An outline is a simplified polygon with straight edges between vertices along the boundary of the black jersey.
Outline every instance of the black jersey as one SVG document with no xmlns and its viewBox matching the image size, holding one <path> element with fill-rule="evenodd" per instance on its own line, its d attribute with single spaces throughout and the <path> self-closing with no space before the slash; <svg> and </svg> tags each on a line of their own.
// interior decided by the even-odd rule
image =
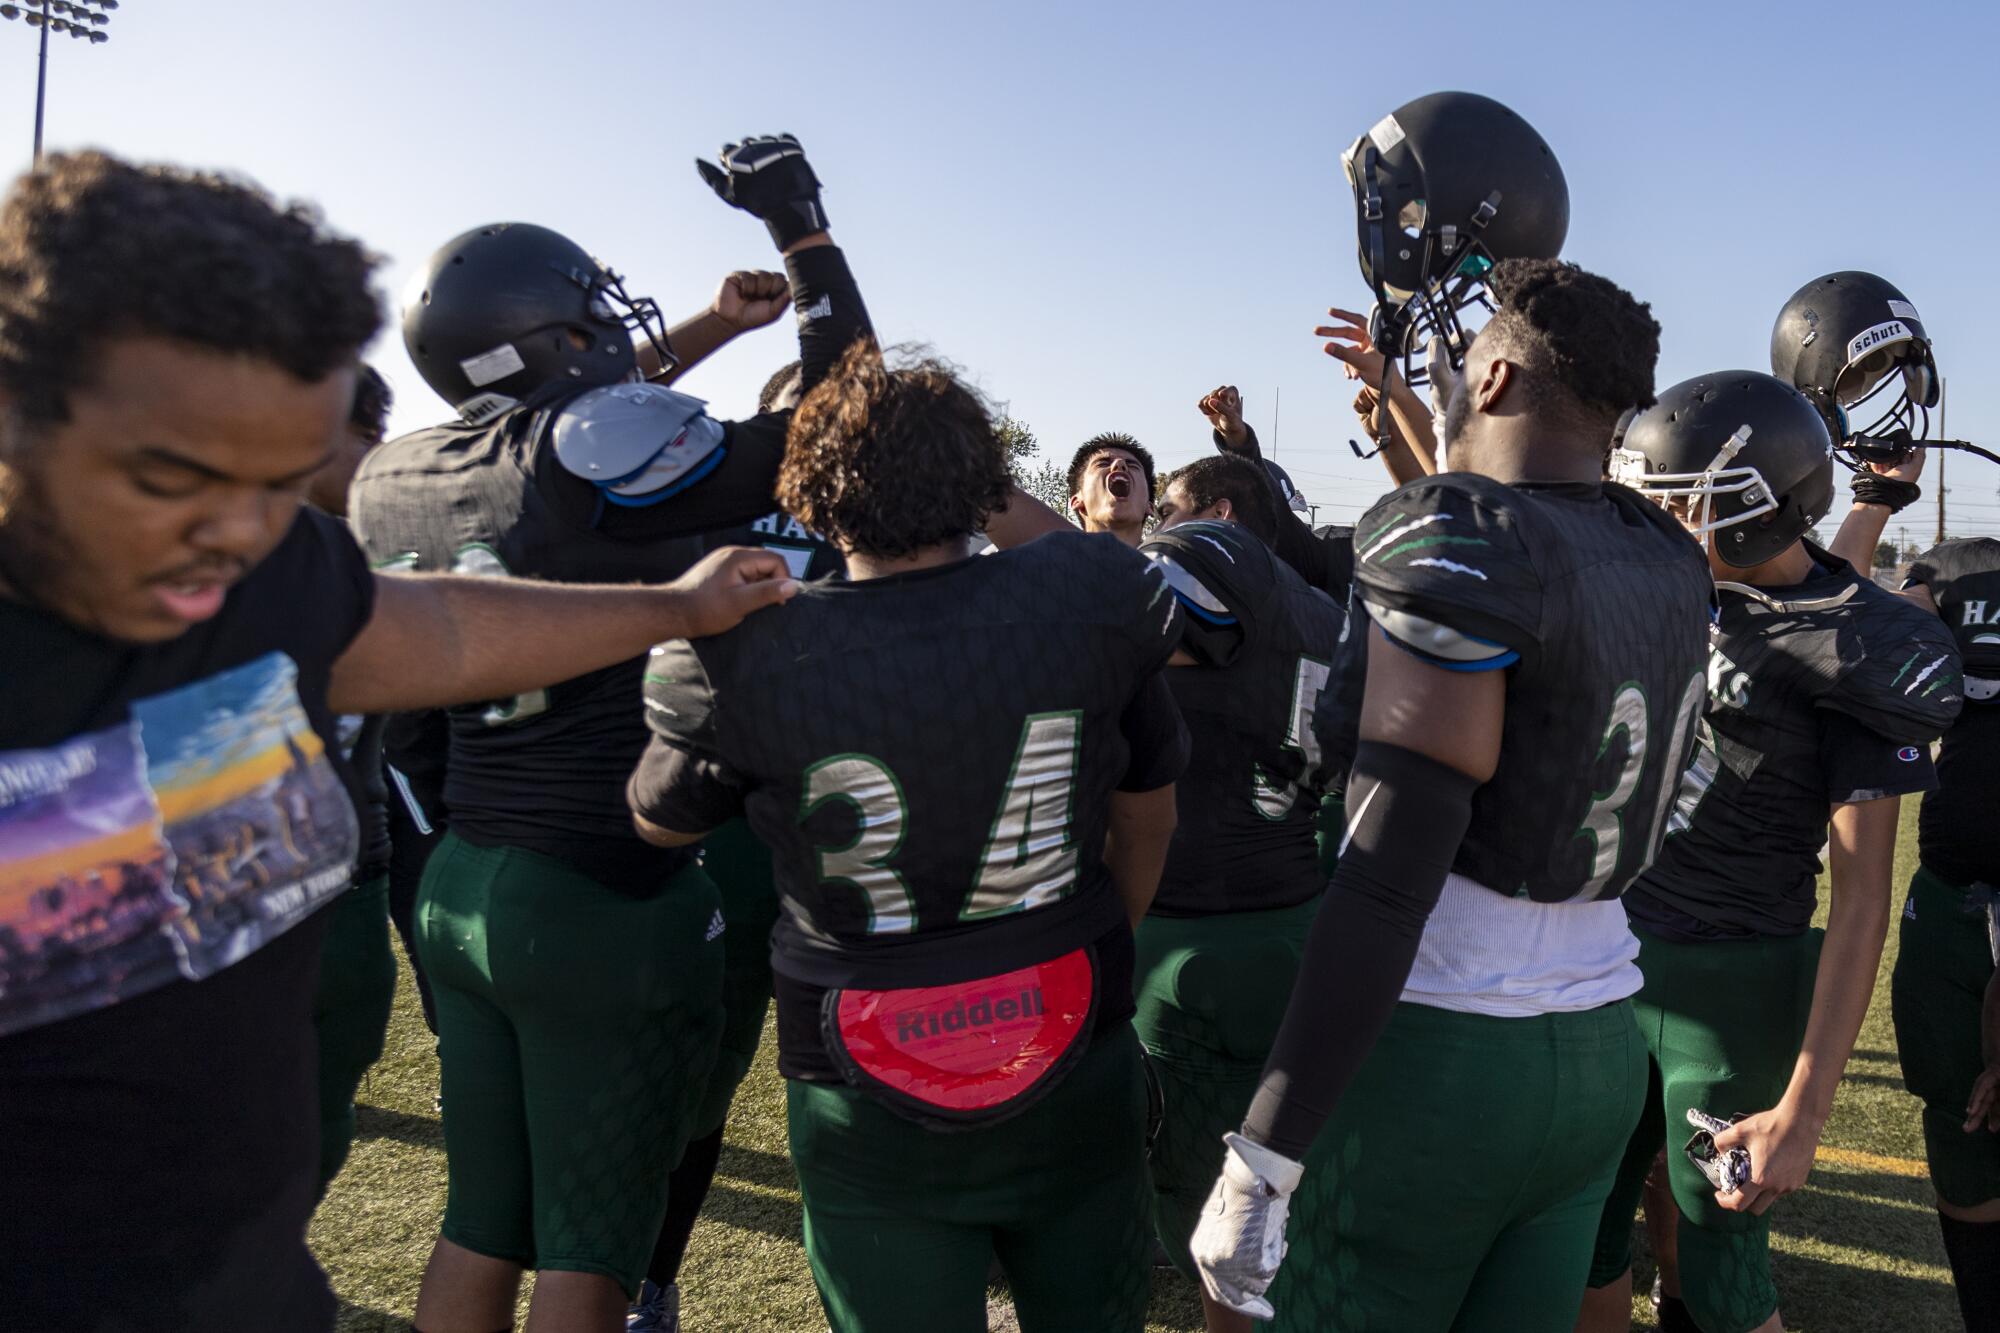
<svg viewBox="0 0 2000 1333">
<path fill-rule="evenodd" d="M 1675 939 L 1797 935 L 1810 925 L 1831 805 L 1923 791 L 1935 781 L 1928 746 L 1960 711 L 1960 658 L 1940 620 L 1873 584 L 1843 561 L 1808 543 L 1815 573 L 1799 586 L 1760 589 L 1729 582 L 1718 583 L 1719 613 L 1711 635 L 1706 709 L 1697 752 L 1683 779 L 1660 857 L 1626 899 L 1633 919 Z"/>
<path fill-rule="evenodd" d="M 1154 535 L 1141 550 L 1160 564 L 1183 607 L 1183 645 L 1199 664 L 1169 667 L 1166 675 L 1192 740 L 1189 767 L 1177 787 L 1178 823 L 1153 910 L 1164 916 L 1275 909 L 1299 904 L 1323 890 L 1314 826 L 1329 769 L 1322 737 L 1332 717 L 1321 705 L 1346 619 L 1341 606 L 1305 582 L 1257 537 L 1237 523 L 1196 521 Z"/>
<path fill-rule="evenodd" d="M 704 540 L 704 549 L 710 551 L 729 546 L 761 546 L 785 559 L 794 579 L 815 580 L 844 573 L 845 565 L 840 553 L 831 544 L 784 511 L 774 509 L 748 524 L 711 533 Z"/>
<path fill-rule="evenodd" d="M 769 511 L 790 413 L 773 413 L 724 424 L 721 443 L 694 482 L 671 500 L 640 508 L 606 503 L 596 487 L 563 467 L 549 438 L 570 395 L 533 400 L 484 425 L 448 424 L 404 436 L 371 452 L 356 478 L 350 500 L 354 529 L 377 566 L 466 574 L 504 574 L 573 583 L 665 582 L 688 569 L 705 551 L 699 534 L 760 518 Z M 525 847 L 564 859 L 612 887 L 643 894 L 664 883 L 690 854 L 651 848 L 632 833 L 623 786 L 646 741 L 638 701 L 645 659 L 637 658 L 511 699 L 450 710 L 451 742 L 444 792 L 454 831 L 479 844 Z M 800 321 L 803 386 L 810 390 L 867 323 L 840 251 L 821 246 L 788 259 Z"/>
<path fill-rule="evenodd" d="M 1964 663 L 1966 705 L 1945 735 L 1937 759 L 1938 788 L 1925 797 L 1919 818 L 1922 862 L 1950 882 L 1961 885 L 1979 882 L 2000 885 L 2000 835 L 1994 828 L 1995 813 L 2000 811 L 2000 540 L 1982 538 L 1947 541 L 1931 549 L 1910 566 L 1905 585 L 1927 587 L 1944 625 L 1954 636 Z"/>
<path fill-rule="evenodd" d="M 1712 585 L 1700 550 L 1661 508 L 1616 484 L 1501 483 L 1476 474 L 1447 472 L 1408 484 L 1382 500 L 1355 528 L 1355 600 L 1331 698 L 1342 743 L 1335 762 L 1351 765 L 1370 634 L 1377 627 L 1395 644 L 1449 670 L 1507 670 L 1504 725 L 1497 771 L 1474 795 L 1471 822 L 1452 869 L 1495 892 L 1542 901 L 1589 901 L 1617 896 L 1650 861 L 1678 777 L 1691 750 L 1700 698 Z"/>
<path fill-rule="evenodd" d="M 792 1077 L 832 1077 L 817 1032 L 817 1009 L 824 988 L 938 986 L 1034 964 L 1101 940 L 1124 955 L 1104 962 L 1105 1019 L 1129 1015 L 1130 936 L 1101 855 L 1113 789 L 1150 790 L 1174 781 L 1185 762 L 1186 739 L 1159 671 L 1180 639 L 1180 609 L 1156 567 L 1106 535 L 1052 534 L 1018 549 L 893 577 L 808 584 L 787 606 L 759 613 L 723 636 L 661 646 L 646 677 L 647 720 L 656 735 L 630 785 L 633 809 L 664 828 L 697 833 L 742 813 L 772 851 L 784 910 L 772 939 L 779 984 L 781 1071 Z"/>
</svg>

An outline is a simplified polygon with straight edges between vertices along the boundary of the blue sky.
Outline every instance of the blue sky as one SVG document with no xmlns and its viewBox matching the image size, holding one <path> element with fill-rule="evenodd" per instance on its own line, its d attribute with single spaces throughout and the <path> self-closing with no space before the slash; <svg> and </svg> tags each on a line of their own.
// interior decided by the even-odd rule
<svg viewBox="0 0 2000 1333">
<path fill-rule="evenodd" d="M 1468 88 L 1509 102 L 1540 129 L 1564 163 L 1573 198 L 1568 257 L 1615 278 L 1652 303 L 1665 329 L 1660 385 L 1722 367 L 1765 369 L 1771 320 L 1795 287 L 1832 268 L 1874 268 L 1902 286 L 1924 314 L 1948 382 L 1951 433 L 1993 445 L 2000 436 L 1989 231 L 2000 210 L 1999 9 L 1975 4 L 1459 4 L 821 4 L 691 5 L 636 0 L 352 0 L 340 5 L 124 0 L 103 47 L 54 40 L 47 142 L 236 169 L 285 194 L 308 197 L 386 256 L 381 288 L 392 303 L 412 266 L 458 230 L 495 219 L 529 219 L 569 232 L 677 315 L 699 309 L 724 271 L 776 264 L 761 225 L 714 200 L 689 163 L 742 133 L 798 133 L 826 184 L 826 207 L 886 338 L 929 341 L 1031 425 L 1052 457 L 1101 429 L 1131 430 L 1169 464 L 1208 448 L 1194 402 L 1221 381 L 1240 384 L 1265 435 L 1282 387 L 1278 455 L 1327 518 L 1349 519 L 1382 488 L 1379 472 L 1349 453 L 1351 388 L 1309 334 L 1326 305 L 1364 303 L 1338 152 L 1395 105 L 1438 88 Z M 725 416 L 746 412 L 764 376 L 793 354 L 786 322 L 739 342 L 685 381 Z M 0 28 L 0 171 L 28 163 L 35 43 L 13 22 Z M 1959 455 L 1949 465 L 1951 529 L 2000 533 L 2000 468 Z M 444 414 L 407 362 L 393 328 L 375 356 L 399 390 L 399 429 Z M 1901 525 L 1926 540 L 1936 520 L 1929 497 Z"/>
</svg>

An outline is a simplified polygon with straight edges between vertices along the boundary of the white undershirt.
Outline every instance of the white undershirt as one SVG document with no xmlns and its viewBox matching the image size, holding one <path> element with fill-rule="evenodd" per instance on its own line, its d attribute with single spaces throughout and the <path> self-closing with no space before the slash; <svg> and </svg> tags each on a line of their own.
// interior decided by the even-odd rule
<svg viewBox="0 0 2000 1333">
<path fill-rule="evenodd" d="M 1631 996 L 1643 982 L 1635 961 L 1639 947 L 1622 904 L 1617 899 L 1589 904 L 1543 903 L 1501 895 L 1455 872 L 1447 878 L 1439 903 L 1427 924 L 1401 1000 L 1443 1009 L 1509 1018 L 1592 1009 Z"/>
</svg>

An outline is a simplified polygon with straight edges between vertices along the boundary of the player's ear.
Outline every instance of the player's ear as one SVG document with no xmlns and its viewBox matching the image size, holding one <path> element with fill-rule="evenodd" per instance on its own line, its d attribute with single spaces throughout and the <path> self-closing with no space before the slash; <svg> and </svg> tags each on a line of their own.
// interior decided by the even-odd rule
<svg viewBox="0 0 2000 1333">
<path fill-rule="evenodd" d="M 1489 413 L 1494 411 L 1507 390 L 1519 382 L 1520 368 L 1504 357 L 1494 356 L 1488 360 L 1477 382 L 1471 386 L 1472 398 L 1471 406 L 1476 410 Z"/>
<path fill-rule="evenodd" d="M 1233 504 L 1226 496 L 1217 500 L 1212 510 L 1215 517 L 1225 521 L 1233 519 Z"/>
</svg>

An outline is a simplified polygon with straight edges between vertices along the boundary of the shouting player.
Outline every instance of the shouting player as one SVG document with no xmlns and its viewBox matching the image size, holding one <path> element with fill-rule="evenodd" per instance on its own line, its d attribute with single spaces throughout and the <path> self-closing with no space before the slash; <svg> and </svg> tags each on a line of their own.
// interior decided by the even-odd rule
<svg viewBox="0 0 2000 1333">
<path fill-rule="evenodd" d="M 1627 999 L 1641 984 L 1619 895 L 1649 861 L 1691 743 L 1700 695 L 1710 584 L 1698 550 L 1657 506 L 1601 478 L 1603 450 L 1621 413 L 1650 401 L 1659 330 L 1646 308 L 1609 281 L 1552 260 L 1507 260 L 1489 274 L 1496 312 L 1466 350 L 1462 372 L 1433 386 L 1446 397 L 1446 472 L 1394 491 L 1356 526 L 1356 610 L 1339 670 L 1363 679 L 1348 795 L 1349 831 L 1261 1085 L 1207 1204 L 1191 1247 L 1213 1298 L 1291 1329 L 1559 1333 L 1573 1322 L 1598 1216 L 1645 1093 L 1645 1050 Z"/>
<path fill-rule="evenodd" d="M 1193 1276 L 1187 1243 L 1222 1158 L 1222 1137 L 1247 1111 L 1284 1010 L 1326 878 L 1318 863 L 1314 831 L 1327 776 L 1321 733 L 1330 720 L 1320 703 L 1345 622 L 1341 606 L 1309 586 L 1270 549 L 1279 521 L 1267 472 L 1242 458 L 1210 455 L 1166 477 L 1158 506 L 1159 526 L 1141 549 L 1158 563 L 1183 606 L 1183 638 L 1166 675 L 1192 739 L 1189 766 L 1177 788 L 1178 823 L 1153 908 L 1137 930 L 1137 1028 L 1161 1087 L 1164 1115 L 1151 1149 L 1156 1231 L 1172 1261 Z M 1250 1320 L 1204 1297 L 1209 1330 L 1247 1330 Z"/>
<path fill-rule="evenodd" d="M 805 585 L 797 614 L 760 636 L 658 649 L 645 691 L 653 739 L 628 791 L 640 830 L 661 845 L 685 844 L 742 813 L 774 853 L 783 909 L 773 941 L 780 1071 L 789 1081 L 790 1146 L 804 1201 L 806 1248 L 836 1333 L 983 1329 L 988 1263 L 997 1254 L 1024 1330 L 1139 1330 L 1149 1288 L 1144 1077 L 1131 1023 L 1132 927 L 1151 903 L 1173 826 L 1173 783 L 1185 761 L 1187 739 L 1160 670 L 1181 640 L 1178 606 L 1156 566 L 1106 536 L 1062 533 L 976 559 L 966 540 L 1011 493 L 1004 451 L 985 406 L 935 363 L 894 369 L 860 345 L 798 408 L 778 500 L 843 552 L 849 580 Z"/>
<path fill-rule="evenodd" d="M 1151 454 L 1131 435 L 1109 431 L 1085 442 L 1074 454 L 1067 473 L 1070 514 L 1084 531 L 1109 533 L 1128 546 L 1138 547 L 1153 509 L 1155 468 Z"/>
<path fill-rule="evenodd" d="M 1646 983 L 1636 999 L 1652 1068 L 1646 1109 L 1606 1206 L 1579 1330 L 1625 1329 L 1630 1315 L 1630 1231 L 1642 1184 L 1664 1142 L 1675 1204 L 1679 1300 L 1701 1333 L 1781 1329 L 1768 1255 L 1768 1208 L 1803 1185 L 1870 998 L 1886 927 L 1900 795 L 1934 785 L 1929 745 L 1960 711 L 1959 656 L 1945 628 L 1812 543 L 1807 535 L 1832 503 L 1832 441 L 1815 407 L 1792 386 L 1758 372 L 1729 371 L 1685 381 L 1632 421 L 1611 458 L 1612 475 L 1660 498 L 1704 546 L 1718 594 L 1700 746 L 1684 778 L 1659 859 L 1626 895 Z M 1830 848 L 1831 902 L 1826 931 L 1812 928 L 1821 846 Z M 1738 1121 L 1683 1152 L 1695 1115 Z M 1713 1179 L 1736 1148 L 1748 1153 L 1742 1175 Z M 1718 1162 L 1705 1171 L 1694 1156 L 1709 1147 Z"/>
<path fill-rule="evenodd" d="M 522 1270 L 538 1269 L 535 1305 L 589 1327 L 616 1327 L 642 1282 L 666 1206 L 668 1172 L 686 1140 L 720 1037 L 723 928 L 716 890 L 686 851 L 651 848 L 632 833 L 621 789 L 647 738 L 637 706 L 644 656 L 546 689 L 453 712 L 444 796 L 451 827 L 428 863 L 417 909 L 419 945 L 437 1008 L 449 1190 L 445 1216 L 417 1303 L 416 1322 L 430 1333 L 489 1330 L 509 1322 Z M 789 417 L 778 412 L 727 424 L 710 419 L 699 400 L 633 377 L 676 362 L 652 301 L 631 298 L 616 275 L 565 238 L 539 227 L 509 223 L 469 231 L 439 250 L 410 290 L 403 330 L 413 361 L 462 419 L 385 444 L 363 465 L 352 504 L 357 532 L 376 563 L 573 582 L 635 579 L 686 568 L 701 555 L 697 533 L 766 512 Z M 789 269 L 805 382 L 814 384 L 867 321 L 846 262 L 827 234 L 816 178 L 794 140 L 749 139 L 703 173 L 726 199 L 764 219 Z M 755 327 L 780 313 L 782 288 L 731 302 L 733 327 Z"/>
</svg>

